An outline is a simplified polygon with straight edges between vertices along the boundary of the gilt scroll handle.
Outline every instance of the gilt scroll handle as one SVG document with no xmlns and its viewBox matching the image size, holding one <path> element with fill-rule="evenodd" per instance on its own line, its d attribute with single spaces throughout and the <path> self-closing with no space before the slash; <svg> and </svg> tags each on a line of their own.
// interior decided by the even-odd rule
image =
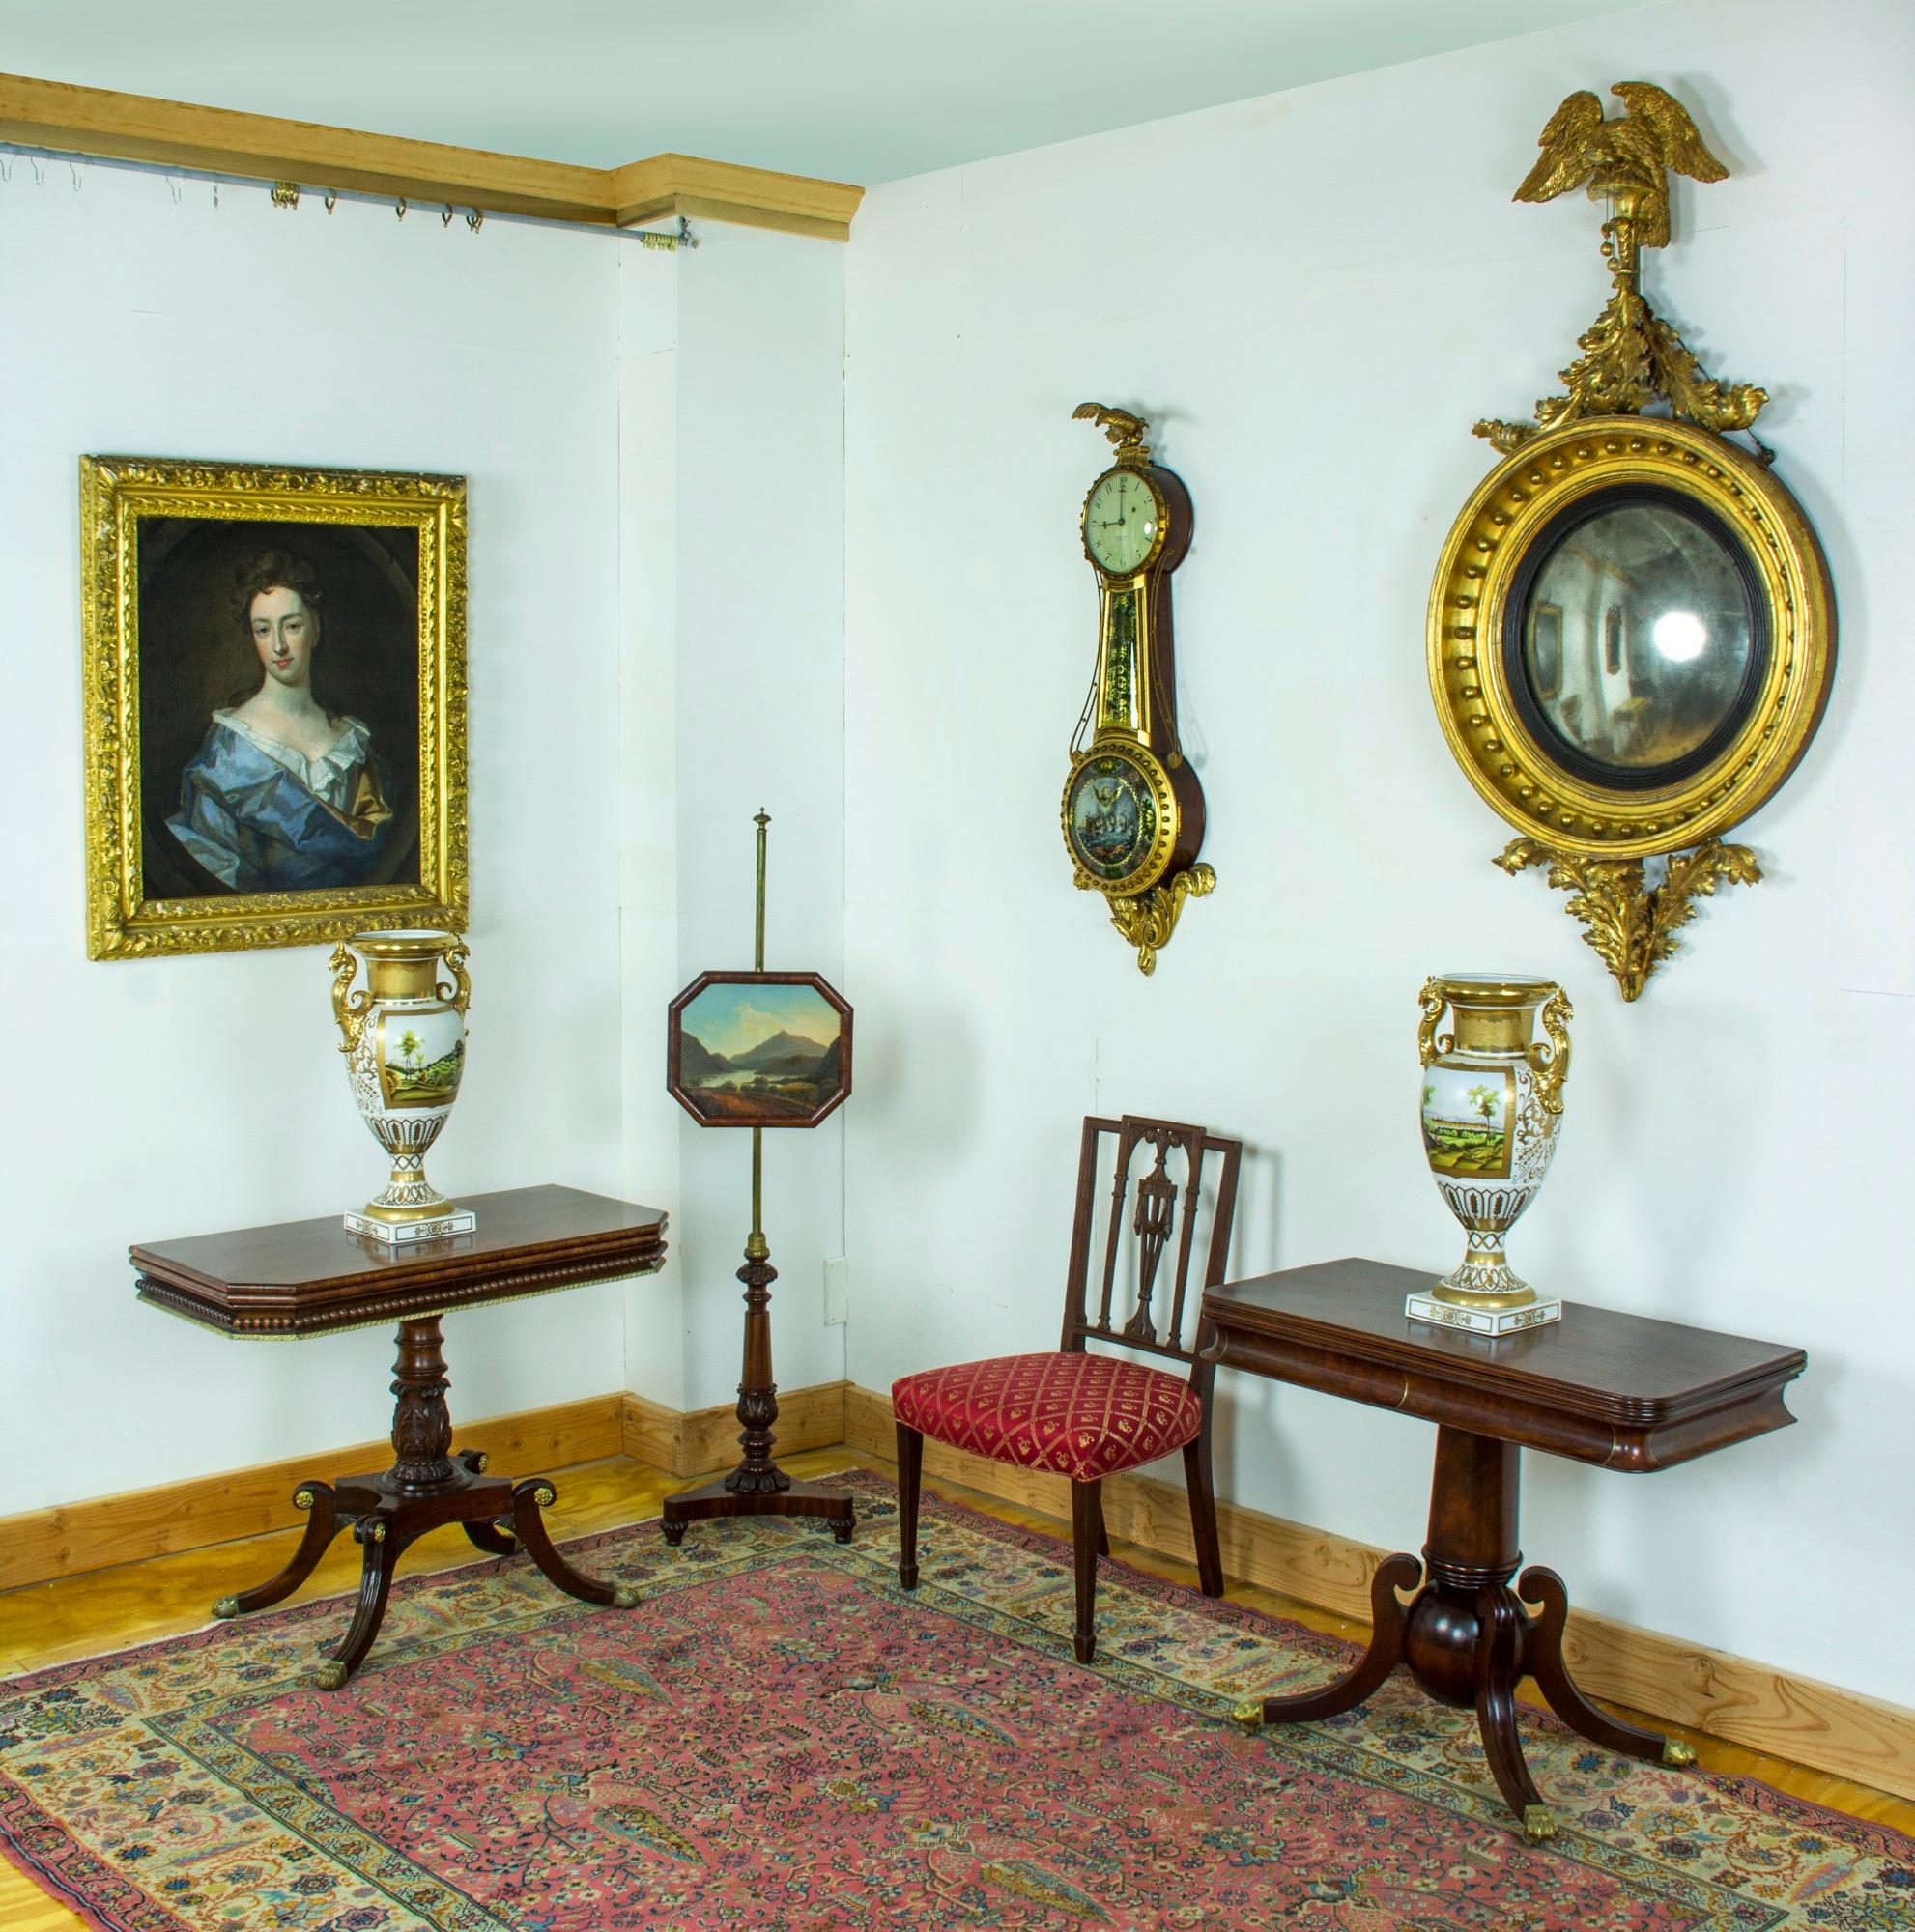
<svg viewBox="0 0 1915 1932">
<path fill-rule="evenodd" d="M 442 960 L 455 982 L 449 989 L 442 982 L 435 985 L 439 996 L 457 1010 L 463 1018 L 466 1014 L 470 1005 L 472 989 L 471 978 L 467 968 L 469 953 L 464 942 L 460 941 L 447 949 Z"/>
<path fill-rule="evenodd" d="M 371 1001 L 369 993 L 364 990 L 353 991 L 352 986 L 358 970 L 358 957 L 342 942 L 335 946 L 329 961 L 333 977 L 330 998 L 335 1020 L 341 1035 L 339 1050 L 349 1055 L 357 1052 Z"/>
<path fill-rule="evenodd" d="M 1446 1000 L 1438 988 L 1437 980 L 1433 977 L 1427 980 L 1419 997 L 1421 1011 L 1417 1038 L 1420 1065 L 1425 1068 L 1429 1067 L 1440 1055 L 1447 1053 L 1453 1045 L 1453 1036 L 1438 1037 L 1437 1031 L 1447 1006 Z"/>
<path fill-rule="evenodd" d="M 1573 1009 L 1566 995 L 1558 987 L 1543 1007 L 1538 1017 L 1547 1040 L 1531 1043 L 1526 1050 L 1526 1059 L 1535 1078 L 1537 1095 L 1544 1110 L 1553 1115 L 1561 1115 L 1563 1108 L 1562 1089 L 1570 1064 L 1571 1044 L 1566 1023 L 1573 1017 Z"/>
</svg>

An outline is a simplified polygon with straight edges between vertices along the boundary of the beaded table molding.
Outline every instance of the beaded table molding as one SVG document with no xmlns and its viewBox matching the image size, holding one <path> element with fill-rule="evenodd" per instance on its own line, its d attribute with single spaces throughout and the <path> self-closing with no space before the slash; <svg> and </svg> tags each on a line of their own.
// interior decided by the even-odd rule
<svg viewBox="0 0 1915 1932">
<path fill-rule="evenodd" d="M 637 1601 L 629 1587 L 606 1585 L 575 1570 L 555 1548 L 542 1518 L 557 1492 L 544 1476 L 514 1480 L 487 1474 L 483 1453 L 453 1450 L 441 1319 L 448 1311 L 657 1270 L 666 1257 L 664 1211 L 562 1187 L 539 1186 L 472 1197 L 481 1232 L 421 1241 L 401 1250 L 347 1232 L 331 1217 L 132 1247 L 139 1298 L 231 1338 L 289 1338 L 378 1324 L 398 1316 L 391 1467 L 381 1473 L 300 1481 L 292 1500 L 306 1516 L 305 1531 L 288 1565 L 270 1579 L 214 1605 L 214 1615 L 226 1619 L 277 1605 L 308 1578 L 336 1533 L 349 1527 L 364 1552 L 361 1584 L 351 1626 L 315 1676 L 319 1689 L 337 1689 L 357 1670 L 377 1636 L 397 1561 L 408 1546 L 431 1529 L 457 1522 L 476 1548 L 500 1556 L 523 1550 L 556 1587 L 586 1603 L 627 1608 Z"/>
</svg>

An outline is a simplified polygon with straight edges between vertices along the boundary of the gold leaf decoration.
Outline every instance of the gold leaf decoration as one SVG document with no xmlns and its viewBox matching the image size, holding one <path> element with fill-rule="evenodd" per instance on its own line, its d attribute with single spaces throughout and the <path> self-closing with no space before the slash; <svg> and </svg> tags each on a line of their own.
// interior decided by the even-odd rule
<svg viewBox="0 0 1915 1932">
<path fill-rule="evenodd" d="M 1529 837 L 1514 838 L 1494 863 L 1513 876 L 1530 867 L 1547 866 L 1547 884 L 1570 894 L 1565 909 L 1586 926 L 1585 938 L 1609 967 L 1627 1002 L 1639 998 L 1655 967 L 1678 949 L 1675 933 L 1693 919 L 1698 898 L 1713 895 L 1720 882 L 1753 885 L 1762 877 L 1752 850 L 1712 838 L 1690 851 L 1670 854 L 1662 881 L 1648 889 L 1642 860 L 1604 860 L 1562 851 Z"/>
</svg>

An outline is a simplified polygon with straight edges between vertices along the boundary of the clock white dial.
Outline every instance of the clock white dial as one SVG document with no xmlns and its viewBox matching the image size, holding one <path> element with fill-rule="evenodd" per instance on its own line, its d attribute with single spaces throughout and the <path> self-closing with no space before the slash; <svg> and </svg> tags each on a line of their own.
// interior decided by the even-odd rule
<svg viewBox="0 0 1915 1932">
<path fill-rule="evenodd" d="M 1163 511 L 1156 492 L 1142 475 L 1130 469 L 1116 469 L 1100 480 L 1092 490 L 1084 512 L 1084 533 L 1087 552 L 1100 567 L 1112 575 L 1128 575 L 1139 571 L 1159 547 Z"/>
</svg>

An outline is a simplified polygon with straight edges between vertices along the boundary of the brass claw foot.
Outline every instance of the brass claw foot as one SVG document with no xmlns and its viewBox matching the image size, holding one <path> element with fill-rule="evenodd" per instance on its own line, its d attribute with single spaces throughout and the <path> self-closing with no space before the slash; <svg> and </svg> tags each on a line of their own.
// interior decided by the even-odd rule
<svg viewBox="0 0 1915 1932">
<path fill-rule="evenodd" d="M 1230 1720 L 1248 1733 L 1261 1729 L 1264 1722 L 1264 1712 L 1262 1700 L 1239 1704 L 1230 1712 Z"/>
<path fill-rule="evenodd" d="M 1525 1840 L 1531 1844 L 1537 1844 L 1556 1836 L 1558 1829 L 1557 1821 L 1547 1805 L 1539 1804 L 1526 1806 L 1522 1814 L 1522 1831 Z"/>
<path fill-rule="evenodd" d="M 314 1673 L 313 1681 L 315 1688 L 328 1691 L 337 1690 L 345 1683 L 348 1673 L 345 1665 L 335 1661 L 329 1661 L 321 1664 Z"/>
<path fill-rule="evenodd" d="M 1694 1766 L 1698 1760 L 1695 1748 L 1684 1742 L 1672 1738 L 1665 1740 L 1662 1754 L 1662 1763 L 1669 1768 L 1686 1768 Z"/>
<path fill-rule="evenodd" d="M 612 1606 L 626 1609 L 636 1606 L 640 1600 L 639 1592 L 635 1587 L 623 1584 L 614 1586 Z"/>
<path fill-rule="evenodd" d="M 241 1613 L 237 1596 L 228 1595 L 217 1600 L 212 1607 L 212 1614 L 214 1618 L 223 1620 L 235 1618 Z"/>
</svg>

